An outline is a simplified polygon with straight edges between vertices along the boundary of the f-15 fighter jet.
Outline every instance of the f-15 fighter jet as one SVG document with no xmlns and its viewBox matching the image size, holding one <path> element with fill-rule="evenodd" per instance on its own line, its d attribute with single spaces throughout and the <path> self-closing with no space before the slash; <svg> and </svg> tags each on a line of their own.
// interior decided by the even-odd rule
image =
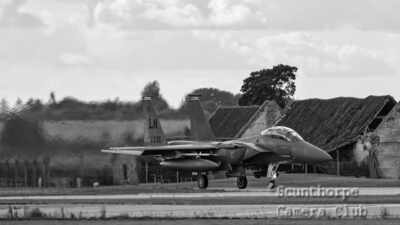
<svg viewBox="0 0 400 225">
<path fill-rule="evenodd" d="M 226 141 L 220 141 L 206 140 L 215 137 L 211 133 L 207 135 L 207 132 L 211 132 L 210 126 L 202 123 L 205 117 L 199 115 L 203 114 L 199 99 L 191 98 L 192 104 L 191 117 L 192 129 L 199 140 L 179 140 L 167 142 L 161 127 L 160 122 L 149 98 L 144 98 L 144 104 L 145 112 L 147 116 L 145 138 L 153 145 L 149 146 L 113 147 L 101 151 L 106 153 L 121 154 L 141 156 L 149 156 L 158 159 L 162 167 L 183 170 L 188 170 L 197 173 L 197 184 L 200 189 L 204 189 L 208 187 L 208 173 L 218 171 L 224 171 L 227 177 L 237 177 L 237 188 L 242 189 L 247 187 L 246 169 L 251 169 L 257 172 L 253 173 L 256 177 L 265 176 L 271 177 L 269 187 L 274 188 L 279 165 L 287 163 L 306 163 L 311 164 L 324 162 L 332 159 L 328 153 L 304 140 L 298 133 L 288 127 L 278 126 L 272 127 L 263 131 L 258 135 L 253 137 Z"/>
</svg>

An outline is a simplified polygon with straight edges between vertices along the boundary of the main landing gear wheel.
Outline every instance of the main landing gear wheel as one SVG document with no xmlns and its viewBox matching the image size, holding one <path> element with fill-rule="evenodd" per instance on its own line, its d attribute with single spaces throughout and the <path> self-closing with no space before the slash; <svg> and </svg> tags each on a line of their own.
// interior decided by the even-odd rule
<svg viewBox="0 0 400 225">
<path fill-rule="evenodd" d="M 248 183 L 247 181 L 247 177 L 245 176 L 241 176 L 237 177 L 237 187 L 240 189 L 244 189 L 246 188 Z"/>
<path fill-rule="evenodd" d="M 197 183 L 199 188 L 202 189 L 206 189 L 208 186 L 208 179 L 206 175 L 199 175 L 197 179 Z"/>
</svg>

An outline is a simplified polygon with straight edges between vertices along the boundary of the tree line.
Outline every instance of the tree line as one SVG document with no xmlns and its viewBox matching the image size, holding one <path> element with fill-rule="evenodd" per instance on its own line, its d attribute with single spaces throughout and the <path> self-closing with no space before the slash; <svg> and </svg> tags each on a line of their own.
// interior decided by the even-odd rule
<svg viewBox="0 0 400 225">
<path fill-rule="evenodd" d="M 136 119 L 142 117 L 142 102 L 122 102 L 117 99 L 100 102 L 86 102 L 70 97 L 66 97 L 57 102 L 56 94 L 52 92 L 49 97 L 49 101 L 45 103 L 38 99 L 30 99 L 24 103 L 19 99 L 15 105 L 11 110 L 4 98 L 1 102 L 1 117 L 4 122 L 2 131 L 0 135 L 0 145 L 20 149 L 29 148 L 31 152 L 35 152 L 34 149 L 40 150 L 45 146 L 56 147 L 61 145 L 65 146 L 69 143 L 46 142 L 40 121 L 45 120 L 127 120 Z M 266 100 L 275 100 L 282 108 L 292 99 L 296 89 L 295 83 L 297 67 L 283 65 L 279 65 L 270 69 L 266 69 L 250 73 L 249 77 L 244 80 L 240 94 L 235 94 L 214 88 L 203 88 L 197 89 L 186 95 L 201 95 L 201 101 L 206 113 L 211 114 L 219 105 L 260 105 Z M 159 83 L 156 80 L 147 84 L 141 93 L 142 97 L 148 96 L 152 97 L 156 110 L 165 118 L 175 118 L 186 117 L 187 106 L 184 100 L 178 109 L 172 109 L 162 95 Z M 80 143 L 76 146 L 68 146 L 71 148 L 80 148 L 91 143 Z M 136 142 L 139 140 L 131 140 L 127 142 Z"/>
<path fill-rule="evenodd" d="M 141 96 L 151 96 L 156 109 L 162 118 L 180 118 L 185 117 L 186 109 L 185 98 L 189 95 L 201 95 L 201 101 L 206 113 L 211 114 L 219 106 L 223 105 L 227 106 L 238 105 L 260 105 L 266 100 L 275 100 L 281 107 L 285 107 L 288 102 L 293 99 L 296 89 L 295 83 L 297 68 L 292 66 L 280 64 L 267 69 L 251 72 L 249 76 L 245 78 L 241 87 L 240 93 L 236 94 L 215 88 L 201 88 L 194 90 L 183 98 L 180 107 L 177 109 L 172 108 L 161 94 L 160 84 L 156 81 L 149 82 L 142 90 Z M 30 98 L 25 103 L 19 98 L 12 108 L 4 97 L 0 103 L 0 119 L 5 120 L 11 115 L 18 113 L 19 115 L 40 120 L 131 120 L 143 117 L 142 112 L 142 105 L 141 101 L 121 101 L 117 98 L 100 102 L 85 102 L 73 97 L 65 97 L 61 100 L 57 100 L 55 92 L 49 94 L 49 99 L 46 103 L 39 99 Z"/>
</svg>

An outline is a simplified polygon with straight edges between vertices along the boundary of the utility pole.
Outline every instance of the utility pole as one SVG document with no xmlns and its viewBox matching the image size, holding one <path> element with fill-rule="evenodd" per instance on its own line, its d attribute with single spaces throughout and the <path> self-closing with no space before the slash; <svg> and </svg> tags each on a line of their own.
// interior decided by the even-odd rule
<svg viewBox="0 0 400 225">
<path fill-rule="evenodd" d="M 149 166 L 148 167 L 148 163 L 146 160 L 145 165 L 145 177 L 146 175 L 145 181 L 147 185 L 148 182 L 148 174 L 149 176 L 148 172 Z"/>
<path fill-rule="evenodd" d="M 340 161 L 339 148 L 336 152 L 336 160 L 337 166 L 336 164 L 337 170 L 337 176 L 340 176 Z"/>
</svg>

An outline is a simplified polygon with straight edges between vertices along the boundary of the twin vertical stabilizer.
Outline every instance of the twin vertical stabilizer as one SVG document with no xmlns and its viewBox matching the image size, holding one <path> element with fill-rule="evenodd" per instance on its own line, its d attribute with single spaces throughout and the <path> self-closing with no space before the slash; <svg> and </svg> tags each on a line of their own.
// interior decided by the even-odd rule
<svg viewBox="0 0 400 225">
<path fill-rule="evenodd" d="M 205 115 L 203 108 L 202 108 L 199 95 L 189 95 L 186 100 L 187 101 L 189 116 L 190 117 L 191 129 L 192 139 L 198 141 L 213 141 L 215 140 L 215 136 L 212 130 L 208 120 Z"/>
<path fill-rule="evenodd" d="M 143 100 L 143 109 L 145 117 L 144 134 L 144 144 L 147 145 L 163 145 L 167 143 L 166 138 L 159 119 L 157 113 L 153 107 L 151 97 L 144 97 Z"/>
<path fill-rule="evenodd" d="M 189 113 L 191 128 L 191 139 L 197 141 L 214 141 L 215 139 L 214 134 L 206 117 L 200 102 L 200 96 L 196 95 L 189 95 L 187 99 L 188 113 Z M 166 138 L 159 119 L 157 113 L 153 107 L 151 97 L 143 97 L 143 108 L 145 117 L 144 138 L 144 145 L 162 145 L 167 143 Z"/>
</svg>

